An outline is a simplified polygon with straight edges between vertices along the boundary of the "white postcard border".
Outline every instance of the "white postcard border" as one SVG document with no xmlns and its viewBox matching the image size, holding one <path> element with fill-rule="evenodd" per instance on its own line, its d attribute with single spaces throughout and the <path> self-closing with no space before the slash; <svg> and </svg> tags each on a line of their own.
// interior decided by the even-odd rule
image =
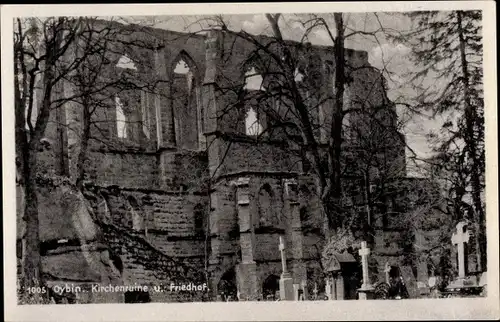
<svg viewBox="0 0 500 322">
<path fill-rule="evenodd" d="M 498 175 L 496 71 L 496 26 L 495 5 L 494 1 L 446 1 L 408 2 L 293 3 L 253 3 L 169 5 L 146 4 L 72 5 L 29 5 L 1 7 L 2 49 L 2 140 L 4 247 L 4 265 L 5 315 L 6 321 L 33 321 L 48 320 L 81 321 L 97 320 L 101 321 L 186 320 L 333 320 L 365 320 L 464 319 L 500 319 L 498 247 L 499 243 L 498 218 Z M 460 9 L 483 9 L 485 106 L 486 146 L 486 177 L 488 260 L 488 297 L 479 299 L 426 299 L 395 301 L 363 301 L 279 302 L 183 303 L 113 304 L 41 305 L 17 305 L 16 284 L 16 240 L 14 138 L 12 23 L 12 17 L 24 16 L 85 15 L 114 16 L 137 15 L 187 15 L 222 13 L 232 14 L 243 13 L 284 12 L 334 12 L 441 10 L 455 10 Z"/>
</svg>

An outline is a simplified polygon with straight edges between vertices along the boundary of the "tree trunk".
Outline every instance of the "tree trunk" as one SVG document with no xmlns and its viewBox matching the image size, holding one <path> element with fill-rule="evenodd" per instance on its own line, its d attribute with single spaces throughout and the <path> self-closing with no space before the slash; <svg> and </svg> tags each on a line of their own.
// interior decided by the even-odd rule
<svg viewBox="0 0 500 322">
<path fill-rule="evenodd" d="M 38 199 L 36 193 L 36 184 L 34 176 L 36 164 L 36 156 L 32 153 L 27 155 L 23 174 L 24 180 L 24 190 L 25 204 L 23 218 L 25 225 L 25 230 L 23 238 L 23 251 L 22 262 L 23 284 L 24 290 L 26 293 L 26 288 L 40 286 L 41 284 L 41 265 L 39 228 L 38 205 Z M 38 298 L 36 291 L 33 295 Z"/>
<path fill-rule="evenodd" d="M 483 168 L 477 154 L 477 142 L 474 134 L 475 130 L 474 126 L 478 118 L 477 114 L 472 103 L 470 88 L 468 64 L 466 57 L 466 52 L 465 48 L 466 44 L 462 22 L 462 16 L 463 12 L 457 11 L 457 17 L 458 33 L 460 44 L 460 52 L 462 73 L 462 77 L 464 88 L 465 118 L 466 122 L 465 138 L 466 144 L 466 150 L 472 163 L 471 183 L 472 185 L 472 197 L 474 208 L 474 225 L 476 229 L 476 244 L 477 270 L 482 272 L 485 261 L 485 254 L 486 248 L 480 237 L 482 233 L 485 214 L 481 199 L 481 192 L 482 192 L 480 179 Z"/>
<path fill-rule="evenodd" d="M 36 183 L 33 174 L 35 173 L 37 144 L 33 143 L 33 138 L 32 127 L 30 123 L 29 129 L 31 136 L 28 137 L 26 126 L 26 122 L 31 122 L 25 115 L 26 106 L 29 98 L 30 109 L 34 100 L 32 99 L 34 90 L 33 86 L 28 86 L 28 75 L 24 58 L 23 42 L 21 41 L 15 48 L 14 78 L 15 80 L 15 133 L 16 155 L 16 167 L 18 176 L 18 184 L 24 189 L 24 197 L 23 222 L 25 223 L 24 232 L 22 239 L 22 269 L 21 284 L 23 295 L 30 295 L 27 288 L 39 286 L 41 281 L 41 262 L 39 246 L 39 231 L 38 202 L 36 192 Z M 39 302 L 40 294 L 36 292 L 32 292 L 36 304 Z M 21 24 L 20 19 L 17 19 L 19 34 L 22 35 Z M 30 84 L 34 83 L 34 73 L 30 73 Z M 22 72 L 22 82 L 19 81 L 19 76 Z"/>
<path fill-rule="evenodd" d="M 301 96 L 294 79 L 294 75 L 295 67 L 290 53 L 283 39 L 279 25 L 280 14 L 265 14 L 271 26 L 274 35 L 277 40 L 284 45 L 284 61 L 286 65 L 285 70 L 292 94 L 293 98 L 293 103 L 298 114 L 302 125 L 301 129 L 303 133 L 304 143 L 308 148 L 308 152 L 312 158 L 318 179 L 317 185 L 322 205 L 323 216 L 323 233 L 327 241 L 330 236 L 330 230 L 333 226 L 333 217 L 336 212 L 335 207 L 332 207 L 332 191 L 336 191 L 340 194 L 339 190 L 332 189 L 332 181 L 328 180 L 328 173 L 332 172 L 325 167 L 322 161 L 318 143 L 315 137 L 312 123 L 310 117 L 310 113 Z M 341 58 L 343 66 L 343 54 Z M 340 163 L 338 172 L 340 174 Z"/>
<path fill-rule="evenodd" d="M 43 77 L 44 91 L 44 96 L 39 111 L 36 124 L 33 132 L 28 142 L 22 150 L 23 156 L 23 178 L 25 194 L 25 206 L 23 218 L 25 225 L 25 233 L 23 237 L 24 249 L 22 258 L 23 274 L 23 287 L 28 287 L 39 286 L 43 284 L 41 273 L 41 261 L 40 248 L 39 225 L 37 189 L 36 179 L 37 163 L 38 159 L 37 154 L 41 144 L 40 141 L 44 134 L 50 116 L 51 98 L 53 85 L 52 81 L 54 77 L 54 63 L 48 65 Z M 35 300 L 40 298 L 39 294 L 34 293 Z"/>
<path fill-rule="evenodd" d="M 88 142 L 90 138 L 90 130 L 91 122 L 90 118 L 91 118 L 90 108 L 88 102 L 84 101 L 82 105 L 83 109 L 83 127 L 82 136 L 80 144 L 80 149 L 78 155 L 77 163 L 76 168 L 77 166 L 77 172 L 76 185 L 79 189 L 83 189 L 83 183 L 85 175 L 85 163 L 87 156 L 88 146 Z"/>
<path fill-rule="evenodd" d="M 369 167 L 368 167 L 364 175 L 364 198 L 366 202 L 365 209 L 367 218 L 365 223 L 364 218 L 362 222 L 363 226 L 363 232 L 365 240 L 369 240 L 371 236 L 370 237 L 370 233 L 369 229 L 372 225 L 371 201 L 371 193 L 370 184 L 371 180 L 369 172 Z"/>
<path fill-rule="evenodd" d="M 334 209 L 328 209 L 334 213 L 328 213 L 330 228 L 337 228 L 342 225 L 343 217 L 344 214 L 342 210 L 341 199 L 342 194 L 341 175 L 342 132 L 343 110 L 343 100 L 345 81 L 344 39 L 344 26 L 342 13 L 335 13 L 334 17 L 336 29 L 336 35 L 334 47 L 335 55 L 335 78 L 334 87 L 335 100 L 334 109 L 332 117 L 331 130 L 331 136 L 329 142 L 329 162 L 330 172 L 329 179 L 331 185 L 328 198 L 328 202 L 333 204 L 329 207 Z"/>
</svg>

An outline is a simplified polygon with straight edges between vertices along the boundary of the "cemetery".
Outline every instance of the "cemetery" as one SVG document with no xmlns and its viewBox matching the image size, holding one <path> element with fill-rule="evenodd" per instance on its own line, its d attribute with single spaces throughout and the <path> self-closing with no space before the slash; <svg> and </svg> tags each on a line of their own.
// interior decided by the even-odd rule
<svg viewBox="0 0 500 322">
<path fill-rule="evenodd" d="M 305 283 L 299 284 L 294 283 L 291 274 L 287 268 L 284 242 L 281 236 L 279 248 L 281 254 L 282 272 L 279 279 L 279 295 L 264 297 L 264 300 L 279 301 L 311 301 L 326 300 L 330 301 L 341 300 L 374 300 L 397 299 L 395 300 L 422 298 L 438 298 L 486 296 L 487 285 L 486 280 L 487 271 L 480 274 L 468 274 L 466 269 L 467 265 L 467 245 L 470 235 L 465 222 L 459 222 L 456 226 L 456 231 L 452 236 L 450 240 L 457 249 L 457 259 L 458 275 L 448 285 L 440 289 L 438 283 L 438 277 L 433 276 L 428 279 L 427 283 L 417 282 L 412 274 L 403 276 L 399 268 L 386 264 L 384 269 L 385 281 L 375 284 L 371 284 L 368 266 L 368 258 L 371 252 L 364 240 L 358 253 L 361 257 L 362 274 L 361 285 L 357 287 L 350 279 L 357 267 L 355 259 L 349 254 L 342 254 L 330 259 L 325 274 L 325 288 L 323 292 L 315 284 L 311 294 L 308 293 Z M 233 298 L 226 298 L 227 301 L 241 301 L 239 294 Z M 408 287 L 413 287 L 409 292 Z"/>
<path fill-rule="evenodd" d="M 112 294 L 70 291 L 51 297 L 57 303 L 112 303 L 175 302 L 401 300 L 405 299 L 485 296 L 487 292 L 484 215 L 480 172 L 475 182 L 446 191 L 447 169 L 434 168 L 434 163 L 447 167 L 451 155 L 436 152 L 431 165 L 415 165 L 421 160 L 409 157 L 409 136 L 399 103 L 390 97 L 389 76 L 374 64 L 373 48 L 338 47 L 337 40 L 343 44 L 342 35 L 323 44 L 313 44 L 304 37 L 284 40 L 276 29 L 281 16 L 268 14 L 263 19 L 276 27 L 271 35 L 232 31 L 226 25 L 212 26 L 199 33 L 105 19 L 60 17 L 61 24 L 78 25 L 52 68 L 74 61 L 85 65 L 57 78 L 53 87 L 39 86 L 41 73 L 36 69 L 23 77 L 31 77 L 31 92 L 18 97 L 18 110 L 30 99 L 30 112 L 17 111 L 16 117 L 39 119 L 16 120 L 20 136 L 16 153 L 29 153 L 16 158 L 17 269 L 20 295 L 33 287 L 31 280 L 49 289 L 51 295 L 60 284 L 70 283 L 82 289 L 126 285 L 147 286 L 147 290 Z M 207 285 L 200 291 L 192 288 L 169 292 L 155 292 L 155 285 Z M 31 47 L 20 43 L 16 66 L 32 60 Z M 343 13 L 333 13 L 331 24 L 341 23 Z M 30 20 L 34 31 L 45 28 Z M 470 186 L 476 187 L 474 196 L 467 195 Z M 475 155 L 471 160 L 483 165 Z M 466 168 L 480 169 L 471 163 Z"/>
</svg>

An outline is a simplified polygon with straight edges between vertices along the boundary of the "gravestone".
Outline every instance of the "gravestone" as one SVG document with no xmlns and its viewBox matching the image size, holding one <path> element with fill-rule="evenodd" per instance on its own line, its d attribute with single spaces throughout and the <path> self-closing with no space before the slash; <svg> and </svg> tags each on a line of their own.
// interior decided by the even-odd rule
<svg viewBox="0 0 500 322">
<path fill-rule="evenodd" d="M 361 256 L 362 260 L 362 268 L 363 278 L 362 289 L 368 289 L 370 285 L 369 279 L 368 262 L 368 256 L 370 253 L 370 249 L 366 247 L 368 246 L 364 240 L 361 244 L 361 248 L 359 251 L 359 255 Z"/>
<path fill-rule="evenodd" d="M 430 276 L 428 282 L 428 286 L 431 288 L 437 287 L 438 282 L 438 278 L 435 276 Z"/>
<path fill-rule="evenodd" d="M 300 284 L 295 283 L 294 285 L 293 283 L 294 295 L 294 300 L 297 301 L 304 301 L 305 299 L 304 294 L 304 290 Z"/>
<path fill-rule="evenodd" d="M 433 298 L 438 298 L 439 296 L 439 288 L 438 290 L 439 282 L 439 278 L 436 276 L 431 276 L 428 281 L 428 285 L 430 289 L 430 296 Z"/>
<path fill-rule="evenodd" d="M 418 295 L 420 296 L 424 296 L 424 297 L 429 295 L 430 293 L 430 288 L 427 284 L 427 283 L 421 281 L 417 281 L 417 285 Z"/>
<path fill-rule="evenodd" d="M 362 262 L 363 281 L 360 289 L 358 289 L 359 299 L 362 300 L 372 299 L 374 295 L 374 288 L 371 284 L 369 280 L 368 261 L 368 255 L 370 254 L 370 250 L 367 246 L 366 241 L 361 242 L 361 247 L 359 251 L 359 255 L 361 256 Z"/>
<path fill-rule="evenodd" d="M 325 288 L 325 294 L 328 300 L 332 300 L 332 286 L 330 282 L 330 279 L 326 279 Z"/>
<path fill-rule="evenodd" d="M 344 277 L 342 275 L 343 272 L 338 272 L 335 276 L 334 281 L 333 281 L 336 285 L 336 296 L 335 294 L 336 300 L 343 300 L 346 298 L 345 293 Z"/>
<path fill-rule="evenodd" d="M 456 232 L 452 236 L 451 240 L 453 245 L 456 245 L 457 249 L 458 277 L 455 279 L 446 287 L 445 292 L 449 296 L 455 296 L 484 295 L 484 288 L 479 285 L 479 279 L 475 276 L 467 276 L 467 250 L 466 245 L 469 241 L 471 235 L 467 228 L 467 222 L 459 222 L 456 226 Z"/>
<path fill-rule="evenodd" d="M 303 280 L 301 284 L 302 289 L 303 293 L 303 300 L 309 300 L 309 296 L 307 286 L 307 281 Z"/>
<path fill-rule="evenodd" d="M 410 266 L 402 266 L 401 269 L 401 275 L 405 284 L 410 298 L 414 298 L 418 297 L 419 293 L 418 288 L 417 281 Z"/>
<path fill-rule="evenodd" d="M 279 249 L 281 253 L 282 268 L 282 272 L 281 277 L 279 282 L 280 290 L 280 300 L 294 300 L 294 295 L 293 280 L 290 274 L 287 269 L 285 249 L 284 239 L 281 235 L 279 238 L 280 243 L 279 245 Z"/>
<path fill-rule="evenodd" d="M 466 222 L 459 222 L 456 226 L 456 232 L 452 236 L 452 241 L 453 245 L 457 245 L 458 267 L 458 278 L 461 279 L 465 278 L 466 274 L 466 259 L 465 252 L 466 254 L 465 245 L 469 240 L 470 234 L 466 227 Z"/>
</svg>

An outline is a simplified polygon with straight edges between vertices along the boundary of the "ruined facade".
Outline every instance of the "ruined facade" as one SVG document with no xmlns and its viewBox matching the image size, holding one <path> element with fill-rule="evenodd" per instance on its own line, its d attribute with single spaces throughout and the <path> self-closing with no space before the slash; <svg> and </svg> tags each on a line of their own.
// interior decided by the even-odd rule
<svg viewBox="0 0 500 322">
<path fill-rule="evenodd" d="M 143 85 L 117 90 L 115 95 L 108 95 L 93 113 L 91 132 L 85 166 L 87 197 L 93 207 L 94 221 L 100 225 L 101 237 L 124 284 L 168 285 L 173 281 L 202 281 L 208 277 L 210 299 L 228 295 L 245 299 L 256 299 L 275 292 L 281 271 L 279 236 L 284 236 L 288 267 L 296 284 L 307 282 L 310 293 L 314 284 L 322 285 L 321 251 L 324 240 L 320 229 L 323 225 L 315 183 L 306 159 L 293 152 L 280 130 L 261 134 L 270 122 L 259 107 L 265 104 L 279 107 L 280 99 L 262 102 L 251 97 L 260 91 L 274 90 L 260 62 L 249 59 L 255 51 L 255 46 L 233 34 L 214 30 L 202 36 L 134 26 L 122 27 L 134 31 L 126 34 L 128 42 L 141 40 L 142 46 L 117 41 L 109 55 L 103 74 L 123 74 Z M 355 181 L 363 172 L 371 177 L 374 185 L 390 172 L 392 177 L 406 178 L 404 141 L 399 137 L 367 132 L 366 117 L 354 113 L 346 118 L 345 146 L 351 146 L 345 162 L 353 165 L 350 173 L 354 188 L 347 202 L 363 204 L 365 189 L 360 189 L 364 181 Z M 51 144 L 50 151 L 43 152 L 44 170 L 73 176 L 81 147 L 82 109 L 78 103 L 70 102 L 53 113 L 46 135 Z M 383 80 L 378 72 L 369 67 L 367 52 L 346 50 L 346 59 L 355 71 L 345 94 L 345 108 L 365 107 L 382 115 L 378 120 L 389 127 L 396 127 L 397 115 L 386 96 Z M 305 94 L 308 88 L 315 88 L 316 94 L 308 96 L 312 117 L 319 124 L 328 124 L 334 106 L 331 99 L 318 103 L 333 90 L 333 47 L 290 44 L 305 64 L 299 73 Z M 376 233 L 371 246 L 383 256 L 377 265 L 383 267 L 385 257 L 399 259 L 403 248 L 397 242 L 388 245 L 387 234 L 393 234 L 387 214 L 397 210 L 385 209 L 368 221 Z M 388 173 L 376 172 L 370 162 L 361 163 L 355 142 L 362 142 L 361 138 L 375 139 L 386 146 L 383 153 L 373 155 Z M 148 296 L 154 301 L 203 300 L 189 293 L 153 292 Z M 328 143 L 329 129 L 319 126 L 315 134 L 320 143 Z M 60 88 L 61 95 L 70 95 L 77 90 L 69 81 Z M 66 213 L 71 210 L 61 207 L 53 213 Z M 368 171 L 360 172 L 361 164 L 366 165 Z M 267 66 L 267 71 L 277 67 Z"/>
</svg>

